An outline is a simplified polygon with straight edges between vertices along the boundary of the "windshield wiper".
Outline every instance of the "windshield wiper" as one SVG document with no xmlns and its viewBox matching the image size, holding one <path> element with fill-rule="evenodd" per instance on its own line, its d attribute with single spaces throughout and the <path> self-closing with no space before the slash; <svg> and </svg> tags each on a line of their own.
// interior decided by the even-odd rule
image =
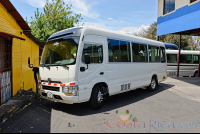
<svg viewBox="0 0 200 134">
<path fill-rule="evenodd" d="M 56 63 L 59 65 L 68 69 L 70 68 L 65 64 L 58 63 Z"/>
<path fill-rule="evenodd" d="M 49 69 L 50 71 L 50 66 L 48 66 L 44 64 L 42 64 L 42 67 L 45 67 Z"/>
</svg>

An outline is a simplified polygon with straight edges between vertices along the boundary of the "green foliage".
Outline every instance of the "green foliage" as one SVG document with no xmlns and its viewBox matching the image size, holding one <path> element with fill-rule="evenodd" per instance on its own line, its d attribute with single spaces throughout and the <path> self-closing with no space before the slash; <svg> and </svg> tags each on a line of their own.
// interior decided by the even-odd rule
<svg viewBox="0 0 200 134">
<path fill-rule="evenodd" d="M 159 41 L 169 43 L 176 44 L 179 48 L 179 45 L 180 35 L 173 34 L 169 34 L 167 35 L 163 35 L 159 37 Z M 181 38 L 181 47 L 182 49 L 190 45 L 190 36 L 188 36 L 182 35 Z"/>
<path fill-rule="evenodd" d="M 157 32 L 157 22 L 152 22 L 154 23 L 150 24 L 149 28 L 145 29 L 143 29 L 136 34 L 134 35 L 141 37 L 150 39 L 155 40 L 156 40 Z M 159 41 L 168 43 L 177 44 L 175 45 L 179 46 L 179 41 L 180 35 L 173 34 L 169 34 L 167 35 L 163 35 L 159 37 Z M 190 43 L 190 36 L 185 36 L 184 34 L 181 38 L 181 48 L 183 48 L 187 47 Z"/>
<path fill-rule="evenodd" d="M 46 3 L 44 7 L 43 6 L 44 13 L 40 13 L 38 9 L 35 11 L 35 16 L 31 17 L 30 26 L 31 30 L 32 28 L 32 34 L 40 41 L 44 43 L 45 43 L 50 36 L 56 32 L 69 28 L 74 27 L 75 24 L 79 25 L 79 23 L 82 18 L 81 19 L 81 14 L 76 14 L 72 15 L 72 13 L 71 9 L 72 5 L 64 4 L 66 3 L 62 0 L 52 0 L 52 2 L 49 2 L 49 0 L 46 0 Z"/>
<path fill-rule="evenodd" d="M 157 22 L 153 22 L 152 25 L 151 23 L 148 29 L 144 29 L 140 30 L 137 34 L 134 35 L 141 37 L 150 39 L 155 40 L 156 40 L 157 32 Z"/>
</svg>

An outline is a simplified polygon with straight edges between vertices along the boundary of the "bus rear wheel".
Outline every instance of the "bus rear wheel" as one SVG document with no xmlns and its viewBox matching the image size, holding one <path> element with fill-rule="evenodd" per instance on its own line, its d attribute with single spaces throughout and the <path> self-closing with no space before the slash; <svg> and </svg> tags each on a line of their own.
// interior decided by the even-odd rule
<svg viewBox="0 0 200 134">
<path fill-rule="evenodd" d="M 99 84 L 100 85 L 95 85 L 92 91 L 91 97 L 90 100 L 90 105 L 92 108 L 97 110 L 101 108 L 102 107 L 103 99 L 103 95 L 104 97 L 103 93 L 103 89 L 101 85 Z"/>
<path fill-rule="evenodd" d="M 158 85 L 157 84 L 157 80 L 155 76 L 152 78 L 150 85 L 147 87 L 148 90 L 152 92 L 155 91 Z"/>
<path fill-rule="evenodd" d="M 196 71 L 194 75 L 194 77 L 198 77 L 198 71 Z"/>
</svg>

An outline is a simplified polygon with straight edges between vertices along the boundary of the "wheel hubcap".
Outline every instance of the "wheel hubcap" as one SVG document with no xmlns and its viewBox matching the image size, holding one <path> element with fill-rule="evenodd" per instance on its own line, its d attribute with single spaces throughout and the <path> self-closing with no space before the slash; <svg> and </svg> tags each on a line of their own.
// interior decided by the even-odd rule
<svg viewBox="0 0 200 134">
<path fill-rule="evenodd" d="M 156 86 L 156 82 L 154 78 L 151 83 L 152 90 L 153 88 L 154 90 Z"/>
<path fill-rule="evenodd" d="M 103 95 L 101 91 L 99 90 L 98 97 L 98 101 L 100 104 L 103 100 Z"/>
</svg>

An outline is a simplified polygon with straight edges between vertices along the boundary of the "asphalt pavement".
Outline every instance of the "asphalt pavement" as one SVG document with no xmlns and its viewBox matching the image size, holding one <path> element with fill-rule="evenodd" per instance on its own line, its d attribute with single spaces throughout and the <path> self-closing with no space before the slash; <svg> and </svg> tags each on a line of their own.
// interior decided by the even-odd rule
<svg viewBox="0 0 200 134">
<path fill-rule="evenodd" d="M 91 133 L 94 132 L 109 132 L 114 133 L 118 132 L 123 133 L 127 132 L 136 133 L 144 132 L 155 133 L 168 133 L 166 132 L 175 133 L 187 133 L 200 132 L 200 117 L 199 113 L 200 109 L 200 78 L 177 78 L 169 78 L 165 81 L 161 83 L 155 92 L 149 92 L 143 89 L 139 89 L 121 94 L 113 96 L 106 102 L 100 110 L 92 110 L 88 103 L 75 104 L 73 105 L 64 104 L 43 99 L 39 99 L 23 110 L 15 114 L 10 118 L 1 124 L 0 125 L 0 133 L 39 133 L 61 132 L 65 133 L 74 132 L 79 132 L 83 133 L 87 132 Z M 128 123 L 118 122 L 121 118 L 116 114 L 116 110 L 123 111 L 129 110 L 131 117 L 135 117 L 139 120 Z"/>
</svg>

